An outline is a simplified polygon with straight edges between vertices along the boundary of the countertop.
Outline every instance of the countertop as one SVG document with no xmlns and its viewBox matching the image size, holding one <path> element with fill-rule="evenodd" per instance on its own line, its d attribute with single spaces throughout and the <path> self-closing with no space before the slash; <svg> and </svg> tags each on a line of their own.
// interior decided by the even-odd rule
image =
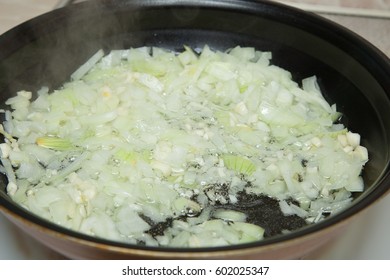
<svg viewBox="0 0 390 280">
<path fill-rule="evenodd" d="M 356 218 L 344 234 L 325 247 L 307 258 L 313 259 L 390 259 L 390 220 L 388 216 L 390 212 L 390 196 L 387 196 L 372 206 Z M 299 1 L 278 1 L 311 11 L 342 25 L 355 32 L 370 42 L 388 56 L 390 56 L 390 4 L 388 0 L 374 1 L 341 1 L 303 0 Z M 21 232 L 9 222 L 0 213 L 0 259 L 64 259 L 61 255 L 45 247 L 27 235 Z M 65 1 L 51 0 L 0 0 L 0 35 L 16 25 L 57 7 Z M 352 7 L 347 5 L 352 2 L 361 6 Z M 322 5 L 330 3 L 330 6 Z M 365 3 L 371 3 L 369 7 Z"/>
</svg>

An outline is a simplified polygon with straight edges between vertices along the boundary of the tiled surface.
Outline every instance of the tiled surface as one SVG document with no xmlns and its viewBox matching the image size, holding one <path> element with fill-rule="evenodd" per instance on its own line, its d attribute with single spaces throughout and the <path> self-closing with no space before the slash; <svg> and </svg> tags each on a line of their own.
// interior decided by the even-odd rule
<svg viewBox="0 0 390 280">
<path fill-rule="evenodd" d="M 283 2 L 299 3 L 312 4 L 316 4 L 330 6 L 344 7 L 353 8 L 376 9 L 380 10 L 385 9 L 390 10 L 390 0 L 289 0 Z"/>
<path fill-rule="evenodd" d="M 300 8 L 305 10 L 314 12 L 319 13 L 332 14 L 354 16 L 359 16 L 379 18 L 385 18 L 390 19 L 390 7 L 389 2 L 384 2 L 390 0 L 372 1 L 365 1 L 361 0 L 355 1 L 323 1 L 319 0 L 317 1 L 309 0 L 272 0 Z"/>
</svg>

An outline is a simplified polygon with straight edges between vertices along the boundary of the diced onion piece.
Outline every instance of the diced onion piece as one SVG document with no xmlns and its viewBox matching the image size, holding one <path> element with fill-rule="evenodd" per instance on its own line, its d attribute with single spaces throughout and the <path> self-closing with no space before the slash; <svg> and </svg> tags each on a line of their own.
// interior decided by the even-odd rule
<svg viewBox="0 0 390 280">
<path fill-rule="evenodd" d="M 104 54 L 103 50 L 98 50 L 90 59 L 81 66 L 72 74 L 71 75 L 71 80 L 75 81 L 79 80 L 94 67 L 94 66 L 104 55 Z"/>
<path fill-rule="evenodd" d="M 224 210 L 220 209 L 222 210 L 218 210 L 212 215 L 216 218 L 221 219 L 225 221 L 241 222 L 245 222 L 246 218 L 246 214 L 241 212 L 230 210 Z"/>
</svg>

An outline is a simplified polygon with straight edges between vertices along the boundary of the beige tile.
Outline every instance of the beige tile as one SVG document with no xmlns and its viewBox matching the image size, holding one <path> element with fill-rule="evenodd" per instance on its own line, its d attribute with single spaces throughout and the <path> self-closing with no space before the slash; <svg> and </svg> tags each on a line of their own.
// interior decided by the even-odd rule
<svg viewBox="0 0 390 280">
<path fill-rule="evenodd" d="M 376 9 L 380 10 L 385 9 L 390 10 L 390 0 L 287 0 L 282 2 L 300 3 L 305 4 L 316 4 L 328 6 L 334 6 L 352 8 Z"/>
</svg>

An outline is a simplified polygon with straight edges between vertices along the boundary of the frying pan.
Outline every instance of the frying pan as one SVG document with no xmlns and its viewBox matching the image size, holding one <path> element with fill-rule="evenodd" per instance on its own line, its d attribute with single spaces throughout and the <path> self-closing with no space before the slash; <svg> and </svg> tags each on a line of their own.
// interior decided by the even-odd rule
<svg viewBox="0 0 390 280">
<path fill-rule="evenodd" d="M 257 242 L 226 247 L 185 249 L 181 248 L 154 248 L 137 245 L 124 244 L 81 234 L 50 223 L 30 213 L 13 202 L 7 195 L 5 189 L 7 182 L 6 176 L 0 176 L 0 209 L 11 221 L 46 245 L 70 258 L 195 258 L 259 258 L 273 259 L 299 258 L 322 245 L 342 232 L 354 217 L 386 194 L 390 187 L 389 169 L 390 129 L 390 63 L 388 58 L 368 42 L 350 31 L 318 16 L 306 12 L 269 1 L 227 0 L 168 0 L 164 1 L 126 0 L 99 0 L 84 2 L 55 10 L 26 22 L 0 36 L 0 104 L 5 109 L 5 101 L 22 89 L 35 92 L 43 86 L 55 89 L 68 80 L 71 73 L 75 70 L 99 49 L 108 50 L 145 46 L 156 46 L 178 51 L 182 50 L 184 45 L 197 49 L 207 45 L 216 50 L 225 50 L 238 45 L 249 46 L 273 53 L 272 63 L 290 71 L 294 80 L 298 81 L 315 74 L 326 99 L 331 104 L 336 103 L 338 110 L 343 113 L 342 122 L 351 130 L 361 134 L 363 145 L 368 148 L 370 160 L 362 173 L 367 189 L 360 195 L 356 196 L 352 205 L 344 211 L 321 222 L 289 233 L 272 237 Z"/>
</svg>

